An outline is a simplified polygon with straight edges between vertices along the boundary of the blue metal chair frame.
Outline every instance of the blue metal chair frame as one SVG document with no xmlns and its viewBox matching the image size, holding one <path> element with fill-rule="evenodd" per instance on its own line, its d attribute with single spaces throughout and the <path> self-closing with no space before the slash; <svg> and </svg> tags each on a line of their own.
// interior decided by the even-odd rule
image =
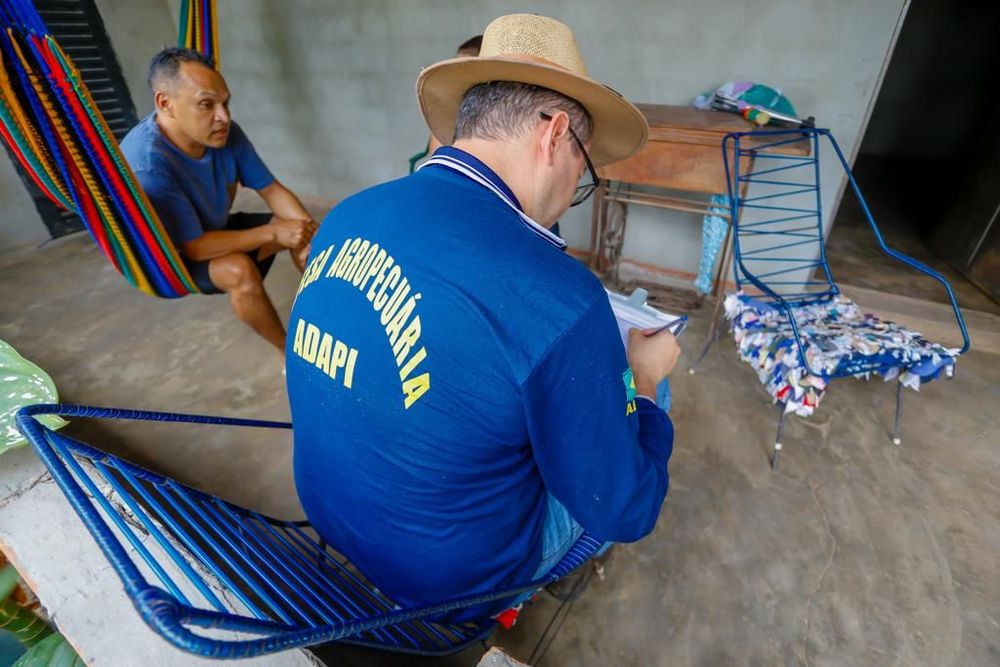
<svg viewBox="0 0 1000 667">
<path fill-rule="evenodd" d="M 839 145 L 827 129 L 804 128 L 792 130 L 771 130 L 727 134 L 723 141 L 723 155 L 731 213 L 734 226 L 734 277 L 739 290 L 750 284 L 759 290 L 763 298 L 772 302 L 783 310 L 790 323 L 801 363 L 812 374 L 835 378 L 878 370 L 878 365 L 863 365 L 842 369 L 832 374 L 825 374 L 812 368 L 805 357 L 801 336 L 792 311 L 794 307 L 831 299 L 840 292 L 832 276 L 825 252 L 819 172 L 820 137 L 825 137 L 833 148 L 882 251 L 889 256 L 936 280 L 945 288 L 964 342 L 960 354 L 964 354 L 971 346 L 967 328 L 950 284 L 941 274 L 917 260 L 890 248 L 885 242 Z M 797 239 L 780 245 L 749 252 L 741 251 L 741 241 L 751 236 L 772 236 Z M 816 207 L 811 209 L 759 203 L 763 201 L 800 194 L 815 191 Z M 814 172 L 813 184 L 759 177 L 805 168 Z M 821 268 L 825 280 L 762 280 L 774 276 L 781 276 L 811 268 Z M 740 194 L 744 184 L 756 183 L 790 188 L 781 192 L 750 197 Z M 768 150 L 802 141 L 811 142 L 810 156 L 798 156 L 777 154 Z M 756 274 L 747 265 L 750 261 L 792 263 L 796 266 Z M 811 244 L 816 246 L 817 258 L 805 258 L 772 253 Z M 771 211 L 779 217 L 744 224 L 740 217 L 749 210 Z M 754 170 L 741 175 L 738 166 L 740 157 L 751 158 Z M 792 229 L 775 229 L 773 225 L 809 219 L 814 221 Z M 804 289 L 783 294 L 773 288 L 777 285 L 820 289 Z M 771 166 L 767 160 L 779 161 L 779 166 Z M 749 137 L 752 141 L 748 147 L 745 142 Z"/>
<path fill-rule="evenodd" d="M 828 301 L 840 294 L 829 267 L 825 249 L 820 178 L 820 149 L 824 139 L 832 147 L 881 249 L 886 255 L 936 280 L 945 288 L 964 342 L 959 355 L 969 350 L 970 341 L 965 322 L 951 286 L 941 274 L 917 260 L 890 248 L 886 243 L 839 146 L 828 129 L 800 128 L 730 133 L 724 138 L 722 148 L 733 231 L 734 276 L 738 291 L 751 287 L 760 293 L 753 296 L 781 310 L 790 326 L 799 363 L 810 374 L 826 380 L 884 370 L 884 361 L 859 359 L 839 366 L 832 372 L 813 368 L 806 356 L 802 335 L 794 314 L 795 308 Z M 777 467 L 785 407 L 779 404 L 780 415 L 772 465 Z M 902 395 L 901 384 L 897 392 L 896 419 L 893 439 L 898 445 Z M 810 149 L 807 155 L 795 155 L 777 150 L 806 142 Z"/>
<path fill-rule="evenodd" d="M 434 620 L 442 614 L 536 590 L 562 577 L 584 564 L 602 545 L 585 533 L 556 567 L 544 577 L 519 586 L 446 600 L 422 608 L 401 608 L 366 581 L 363 574 L 322 540 L 306 521 L 277 520 L 237 506 L 134 465 L 44 426 L 34 418 L 41 415 L 204 424 L 288 430 L 289 423 L 70 405 L 41 405 L 24 407 L 17 415 L 18 428 L 31 444 L 120 577 L 127 594 L 146 623 L 176 647 L 210 658 L 243 658 L 333 641 L 421 655 L 442 655 L 455 652 L 490 635 L 497 623 L 489 618 L 476 623 L 451 623 Z"/>
</svg>

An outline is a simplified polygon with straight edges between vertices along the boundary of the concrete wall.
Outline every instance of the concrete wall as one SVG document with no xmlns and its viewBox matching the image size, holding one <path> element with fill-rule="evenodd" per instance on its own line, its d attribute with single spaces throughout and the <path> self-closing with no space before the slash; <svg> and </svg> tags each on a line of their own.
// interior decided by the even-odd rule
<svg viewBox="0 0 1000 667">
<path fill-rule="evenodd" d="M 731 79 L 757 79 L 782 88 L 801 112 L 832 128 L 845 150 L 852 151 L 863 132 L 865 119 L 907 0 L 756 0 L 740 3 L 712 0 L 670 3 L 646 0 L 621 4 L 595 0 L 488 1 L 475 3 L 389 0 L 296 1 L 222 0 L 219 4 L 224 73 L 234 91 L 234 112 L 278 177 L 303 194 L 339 196 L 406 173 L 406 157 L 422 148 L 427 134 L 414 99 L 414 80 L 420 68 L 452 54 L 455 47 L 501 13 L 526 10 L 556 17 L 572 26 L 592 74 L 636 101 L 684 105 L 696 94 Z M 692 272 L 697 268 L 701 239 L 699 216 L 633 208 L 624 254 L 638 260 Z M 586 247 L 589 230 L 589 206 L 569 212 L 561 225 L 571 246 Z M 830 219 L 842 179 L 832 173 L 823 183 L 825 213 Z"/>
<path fill-rule="evenodd" d="M 152 98 L 146 83 L 146 75 L 149 59 L 160 47 L 176 45 L 178 16 L 164 0 L 95 0 L 108 33 L 140 119 L 152 111 Z"/>
<path fill-rule="evenodd" d="M 712 0 L 678 3 L 641 0 L 624 5 L 590 0 L 484 1 L 476 4 L 427 0 L 220 0 L 219 6 L 223 71 L 234 94 L 234 114 L 278 177 L 301 194 L 339 197 L 405 173 L 407 156 L 423 148 L 427 133 L 414 98 L 414 80 L 420 68 L 452 54 L 456 46 L 503 12 L 528 11 L 552 16 L 571 24 L 592 74 L 636 101 L 684 105 L 697 93 L 732 79 L 756 79 L 781 87 L 804 114 L 815 114 L 821 123 L 832 128 L 848 152 L 858 143 L 899 20 L 908 0 L 751 0 L 742 4 Z M 108 29 L 141 114 L 149 108 L 143 81 L 145 61 L 158 46 L 174 41 L 178 0 L 98 0 Z M 624 255 L 643 261 L 692 272 L 697 268 L 701 237 L 699 216 L 633 208 Z M 573 210 L 563 220 L 564 235 L 573 247 L 586 247 L 590 210 Z M 841 179 L 831 177 L 823 185 L 827 219 L 833 210 Z M 0 219 L 0 244 L 8 241 L 7 223 Z M 3 179 L 0 189 L 14 189 Z"/>
<path fill-rule="evenodd" d="M 0 252 L 40 244 L 49 238 L 48 232 L 36 210 L 6 151 L 0 151 Z"/>
</svg>

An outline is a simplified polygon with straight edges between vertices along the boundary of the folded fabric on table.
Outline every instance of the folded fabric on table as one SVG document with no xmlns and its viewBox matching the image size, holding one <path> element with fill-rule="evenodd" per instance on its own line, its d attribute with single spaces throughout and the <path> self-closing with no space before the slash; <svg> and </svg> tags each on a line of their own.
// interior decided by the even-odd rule
<svg viewBox="0 0 1000 667">
<path fill-rule="evenodd" d="M 906 386 L 918 391 L 921 382 L 936 379 L 942 370 L 954 366 L 959 352 L 928 341 L 919 334 L 895 323 L 862 312 L 854 302 L 840 294 L 827 300 L 792 308 L 808 365 L 820 375 L 813 375 L 801 363 L 791 326 L 783 308 L 745 294 L 741 291 L 727 295 L 724 305 L 742 359 L 751 365 L 774 400 L 785 404 L 785 410 L 803 416 L 810 416 L 820 402 L 832 375 L 849 375 L 867 378 L 872 371 L 889 381 L 897 378 Z"/>
</svg>

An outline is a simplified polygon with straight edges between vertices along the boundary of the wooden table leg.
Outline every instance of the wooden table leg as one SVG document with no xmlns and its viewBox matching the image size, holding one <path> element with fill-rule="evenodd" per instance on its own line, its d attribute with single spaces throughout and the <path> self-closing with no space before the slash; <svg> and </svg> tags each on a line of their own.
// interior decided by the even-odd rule
<svg viewBox="0 0 1000 667">
<path fill-rule="evenodd" d="M 713 293 L 713 297 L 715 301 L 713 308 L 713 317 L 712 326 L 710 330 L 710 335 L 714 335 L 718 326 L 720 310 L 724 301 L 725 293 L 726 279 L 729 274 L 733 258 L 732 237 L 732 224 L 727 229 L 723 247 L 723 257 L 717 274 L 715 278 Z"/>
<path fill-rule="evenodd" d="M 594 197 L 590 235 L 589 260 L 589 267 L 593 270 L 598 270 L 599 237 L 603 232 L 604 211 L 607 205 L 605 200 L 605 196 L 607 191 L 607 181 L 601 179 L 596 190 Z"/>
</svg>

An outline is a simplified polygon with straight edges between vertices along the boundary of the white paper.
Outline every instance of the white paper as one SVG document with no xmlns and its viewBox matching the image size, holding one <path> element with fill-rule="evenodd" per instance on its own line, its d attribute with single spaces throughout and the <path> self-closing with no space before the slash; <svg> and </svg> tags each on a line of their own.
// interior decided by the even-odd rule
<svg viewBox="0 0 1000 667">
<path fill-rule="evenodd" d="M 660 327 L 677 319 L 679 315 L 663 312 L 653 308 L 646 304 L 646 291 L 639 288 L 629 297 L 607 290 L 613 312 L 617 320 L 619 329 L 623 344 L 627 348 L 629 330 L 635 328 L 645 329 Z"/>
</svg>

